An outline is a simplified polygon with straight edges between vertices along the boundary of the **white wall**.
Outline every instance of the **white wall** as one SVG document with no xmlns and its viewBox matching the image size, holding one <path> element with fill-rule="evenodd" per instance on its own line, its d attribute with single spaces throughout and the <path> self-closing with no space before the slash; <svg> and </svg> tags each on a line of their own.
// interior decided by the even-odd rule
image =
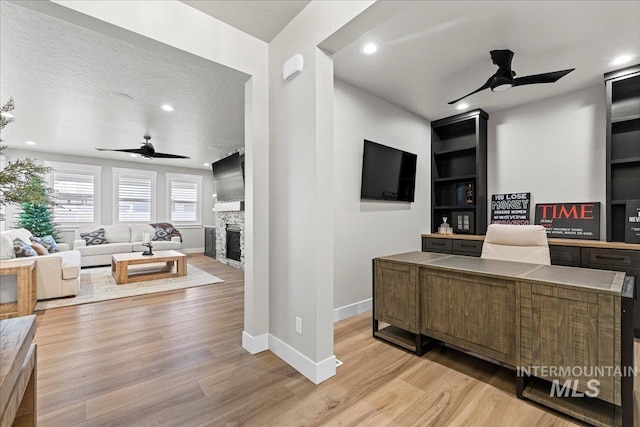
<svg viewBox="0 0 640 427">
<path fill-rule="evenodd" d="M 317 383 L 335 374 L 335 358 L 333 354 L 333 133 L 333 63 L 331 57 L 316 46 L 369 6 L 372 2 L 312 2 L 295 17 L 269 44 L 270 90 L 270 178 L 271 182 L 270 245 L 272 256 L 270 266 L 270 327 L 269 348 L 313 381 Z M 305 70 L 287 83 L 282 79 L 282 65 L 295 54 L 303 54 Z M 302 334 L 295 332 L 296 317 L 302 318 Z"/>
<path fill-rule="evenodd" d="M 378 256 L 421 250 L 421 233 L 429 232 L 430 216 L 430 126 L 428 121 L 337 79 L 334 88 L 334 227 L 334 308 L 340 310 L 338 318 L 355 314 L 370 306 L 372 277 L 371 260 Z M 372 141 L 417 154 L 417 164 L 415 202 L 407 203 L 360 201 L 363 146 L 364 138 Z M 352 306 L 361 303 L 357 308 Z"/>
<path fill-rule="evenodd" d="M 601 240 L 605 240 L 606 230 L 605 206 L 606 196 L 605 160 L 606 138 L 606 109 L 604 84 L 594 87 L 491 114 L 488 123 L 488 200 L 494 194 L 517 192 L 531 192 L 532 202 L 531 220 L 535 217 L 535 203 L 561 202 L 601 202 Z M 490 219 L 490 205 L 487 218 Z"/>
<path fill-rule="evenodd" d="M 214 201 L 212 197 L 213 191 L 213 176 L 209 170 L 174 167 L 161 165 L 122 161 L 89 157 L 83 157 L 23 150 L 7 149 L 6 154 L 9 161 L 19 158 L 30 158 L 39 163 L 49 161 L 95 165 L 101 166 L 100 213 L 99 224 L 106 225 L 114 223 L 113 212 L 112 168 L 122 168 L 157 171 L 156 192 L 156 222 L 171 222 L 168 218 L 166 212 L 166 172 L 199 175 L 203 177 L 202 190 L 202 225 L 215 225 L 215 216 L 213 210 Z M 202 227 L 193 228 L 189 227 L 178 227 L 183 237 L 183 250 L 204 250 L 204 232 Z M 60 226 L 62 236 L 65 242 L 72 244 L 74 231 L 66 231 L 66 227 Z M 11 228 L 14 209 L 7 209 L 8 228 Z"/>
</svg>

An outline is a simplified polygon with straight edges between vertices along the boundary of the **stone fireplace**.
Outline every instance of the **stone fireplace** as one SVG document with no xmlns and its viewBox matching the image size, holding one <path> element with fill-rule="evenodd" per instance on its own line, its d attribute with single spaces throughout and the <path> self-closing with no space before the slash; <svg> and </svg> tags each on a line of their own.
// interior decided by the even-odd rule
<svg viewBox="0 0 640 427">
<path fill-rule="evenodd" d="M 216 233 L 216 260 L 237 268 L 244 269 L 245 222 L 245 214 L 244 210 L 223 210 L 225 203 L 221 203 L 220 206 L 216 204 L 216 214 L 218 221 L 218 225 Z"/>
</svg>

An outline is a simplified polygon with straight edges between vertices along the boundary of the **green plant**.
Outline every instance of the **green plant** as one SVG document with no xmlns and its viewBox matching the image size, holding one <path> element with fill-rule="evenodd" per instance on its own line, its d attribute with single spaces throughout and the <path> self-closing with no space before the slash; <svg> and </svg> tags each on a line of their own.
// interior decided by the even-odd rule
<svg viewBox="0 0 640 427">
<path fill-rule="evenodd" d="M 52 169 L 38 164 L 31 159 L 27 158 L 7 162 L 5 166 L 0 172 L 0 208 L 12 204 L 20 204 L 24 203 L 41 204 L 48 206 L 52 204 L 51 196 L 52 190 L 44 186 L 44 176 Z M 13 98 L 12 98 L 0 108 L 0 130 L 10 123 L 14 120 L 13 113 L 15 106 Z M 4 154 L 5 146 L 0 146 L 0 155 Z M 4 220 L 4 214 L 0 213 L 0 220 Z"/>
</svg>

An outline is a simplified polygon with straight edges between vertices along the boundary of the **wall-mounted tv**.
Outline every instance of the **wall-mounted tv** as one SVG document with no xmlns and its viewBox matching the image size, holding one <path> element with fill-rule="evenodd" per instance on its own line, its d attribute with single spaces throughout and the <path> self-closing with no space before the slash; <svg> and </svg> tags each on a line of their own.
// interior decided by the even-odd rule
<svg viewBox="0 0 640 427">
<path fill-rule="evenodd" d="M 241 155 L 237 152 L 227 157 L 217 161 L 212 164 L 213 174 L 216 185 L 217 200 L 222 201 L 244 200 L 244 175 L 243 164 Z"/>
<path fill-rule="evenodd" d="M 370 141 L 364 139 L 364 146 L 361 191 L 361 199 L 414 202 L 417 155 Z"/>
</svg>

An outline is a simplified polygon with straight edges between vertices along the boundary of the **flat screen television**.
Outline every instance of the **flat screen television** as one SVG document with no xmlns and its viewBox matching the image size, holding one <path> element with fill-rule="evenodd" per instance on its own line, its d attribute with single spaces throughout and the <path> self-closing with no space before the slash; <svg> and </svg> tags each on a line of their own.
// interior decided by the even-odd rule
<svg viewBox="0 0 640 427">
<path fill-rule="evenodd" d="M 364 139 L 364 146 L 361 191 L 361 199 L 409 202 L 414 202 L 417 155 L 370 141 Z"/>
<path fill-rule="evenodd" d="M 217 200 L 221 201 L 244 200 L 244 174 L 242 160 L 240 153 L 235 153 L 227 157 L 219 160 L 212 164 L 213 174 L 216 185 Z"/>
</svg>

